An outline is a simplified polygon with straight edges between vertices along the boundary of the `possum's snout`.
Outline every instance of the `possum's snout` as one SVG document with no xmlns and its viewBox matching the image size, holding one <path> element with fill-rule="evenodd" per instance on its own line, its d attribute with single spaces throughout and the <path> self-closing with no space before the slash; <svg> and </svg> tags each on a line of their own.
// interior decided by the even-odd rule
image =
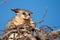
<svg viewBox="0 0 60 40">
<path fill-rule="evenodd" d="M 21 9 L 15 8 L 10 9 L 16 13 L 19 13 L 17 12 Z"/>
</svg>

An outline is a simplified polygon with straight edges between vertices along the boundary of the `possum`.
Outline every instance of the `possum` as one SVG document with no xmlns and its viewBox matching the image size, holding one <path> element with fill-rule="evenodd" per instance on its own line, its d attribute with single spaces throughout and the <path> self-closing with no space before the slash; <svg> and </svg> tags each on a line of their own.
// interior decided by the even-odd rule
<svg viewBox="0 0 60 40">
<path fill-rule="evenodd" d="M 35 25 L 31 23 L 35 23 L 32 21 L 32 17 L 31 19 L 30 14 L 31 14 L 33 13 L 27 10 L 16 8 L 12 8 L 11 10 L 15 12 L 16 14 L 14 18 L 9 21 L 6 25 L 6 29 L 15 28 L 19 25 L 22 24 L 26 24 L 27 25 L 31 24 L 31 26 L 35 27 Z"/>
</svg>

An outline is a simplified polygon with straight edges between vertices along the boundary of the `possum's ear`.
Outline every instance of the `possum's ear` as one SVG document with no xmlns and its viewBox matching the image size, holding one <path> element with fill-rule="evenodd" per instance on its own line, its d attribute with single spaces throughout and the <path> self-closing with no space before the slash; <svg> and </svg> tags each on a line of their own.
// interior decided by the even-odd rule
<svg viewBox="0 0 60 40">
<path fill-rule="evenodd" d="M 16 13 L 19 13 L 19 10 L 21 9 L 15 8 L 10 9 Z"/>
<path fill-rule="evenodd" d="M 32 12 L 29 13 L 34 14 Z"/>
</svg>

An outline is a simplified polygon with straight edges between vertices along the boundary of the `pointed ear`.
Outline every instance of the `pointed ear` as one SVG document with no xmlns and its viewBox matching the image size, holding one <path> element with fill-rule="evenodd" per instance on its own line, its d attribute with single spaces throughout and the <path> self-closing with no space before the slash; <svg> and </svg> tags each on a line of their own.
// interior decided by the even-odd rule
<svg viewBox="0 0 60 40">
<path fill-rule="evenodd" d="M 29 13 L 34 14 L 32 12 Z"/>
<path fill-rule="evenodd" d="M 10 9 L 16 13 L 18 13 L 20 9 L 16 8 L 12 8 Z"/>
</svg>

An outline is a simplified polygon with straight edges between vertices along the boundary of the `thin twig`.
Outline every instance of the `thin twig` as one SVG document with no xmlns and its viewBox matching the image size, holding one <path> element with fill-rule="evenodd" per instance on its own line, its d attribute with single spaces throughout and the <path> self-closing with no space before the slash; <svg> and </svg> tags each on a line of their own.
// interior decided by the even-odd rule
<svg viewBox="0 0 60 40">
<path fill-rule="evenodd" d="M 16 32 L 18 30 L 12 30 L 10 31 L 1 37 L 0 38 L 3 39 L 4 38 L 9 34 L 13 32 Z"/>
<path fill-rule="evenodd" d="M 44 22 L 44 20 L 40 20 L 42 21 L 31 23 L 32 24 L 39 24 L 43 22 Z"/>
<path fill-rule="evenodd" d="M 42 19 L 44 19 L 48 11 L 48 8 L 46 8 L 46 10 L 43 16 L 42 15 Z"/>
<path fill-rule="evenodd" d="M 45 26 L 49 28 L 47 29 L 51 29 L 49 30 L 53 31 L 52 27 L 47 25 L 42 25 L 41 29 L 42 28 L 46 27 Z"/>
</svg>

